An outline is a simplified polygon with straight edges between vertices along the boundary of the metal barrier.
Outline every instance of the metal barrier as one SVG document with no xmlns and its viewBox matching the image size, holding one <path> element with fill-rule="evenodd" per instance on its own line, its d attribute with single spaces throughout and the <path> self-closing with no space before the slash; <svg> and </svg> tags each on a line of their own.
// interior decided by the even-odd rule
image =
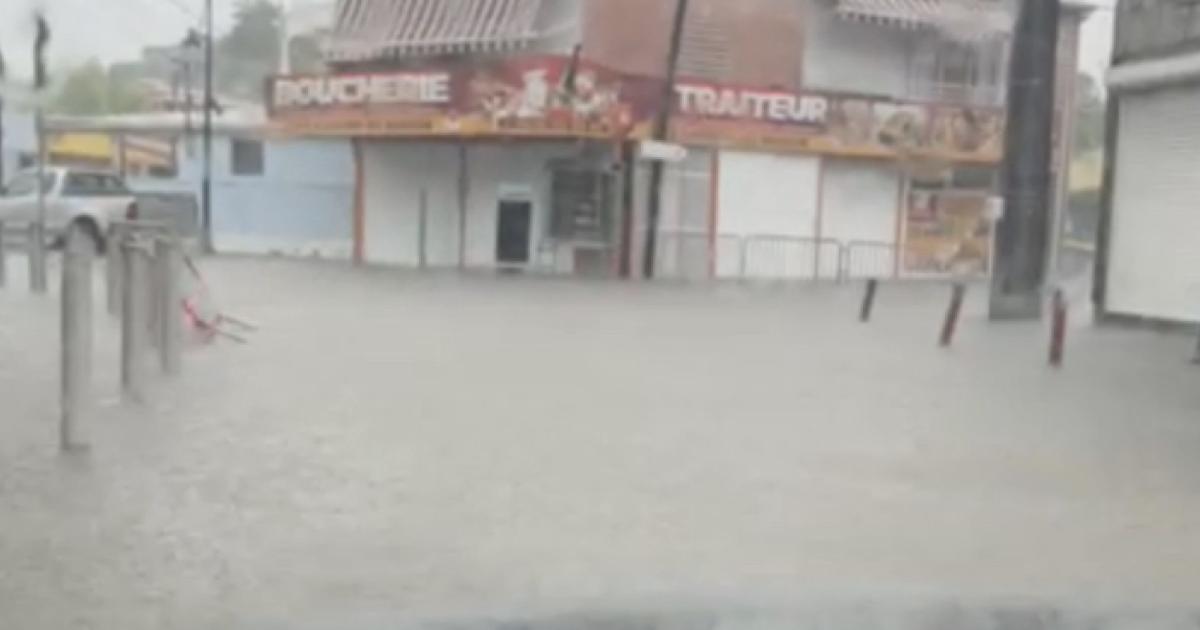
<svg viewBox="0 0 1200 630">
<path fill-rule="evenodd" d="M 899 277 L 899 262 L 897 258 L 897 249 L 895 245 L 887 242 L 854 240 L 844 244 L 841 276 L 843 280 Z"/>
<path fill-rule="evenodd" d="M 694 280 L 708 279 L 712 276 L 713 260 L 711 236 L 707 231 L 693 230 L 660 231 L 657 243 L 657 250 L 655 258 L 655 275 L 659 278 Z"/>
<path fill-rule="evenodd" d="M 828 279 L 837 280 L 841 278 L 842 244 L 836 240 L 820 238 L 768 235 L 752 235 L 744 238 L 741 269 L 742 278 L 776 280 L 807 279 L 816 280 Z"/>
</svg>

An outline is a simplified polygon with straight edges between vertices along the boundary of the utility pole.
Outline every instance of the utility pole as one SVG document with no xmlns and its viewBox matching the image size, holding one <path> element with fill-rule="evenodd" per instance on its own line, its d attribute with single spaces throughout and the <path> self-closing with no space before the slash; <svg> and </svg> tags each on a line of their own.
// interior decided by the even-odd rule
<svg viewBox="0 0 1200 630">
<path fill-rule="evenodd" d="M 2 51 L 0 51 L 0 193 L 3 193 L 3 188 L 7 182 L 5 170 L 4 155 L 4 84 L 6 80 L 6 63 Z"/>
<path fill-rule="evenodd" d="M 1043 303 L 1043 290 L 1047 277 L 1047 255 L 1051 230 L 1051 183 L 1057 54 L 1060 11 L 1059 0 L 1021 0 L 1012 47 L 1009 81 L 1003 185 L 1005 212 L 997 226 L 995 260 L 990 309 L 993 320 L 1040 319 Z"/>
<path fill-rule="evenodd" d="M 38 158 L 36 168 L 37 213 L 32 232 L 32 241 L 30 245 L 30 288 L 34 294 L 44 294 L 47 290 L 46 221 L 46 196 L 47 190 L 45 170 L 47 157 L 44 116 L 40 98 L 48 84 L 48 75 L 46 69 L 45 53 L 51 37 L 49 26 L 43 14 L 36 15 L 36 37 L 34 47 L 34 87 L 39 99 L 35 109 L 35 121 Z"/>
<path fill-rule="evenodd" d="M 279 25 L 280 33 L 280 58 L 278 66 L 278 73 L 281 75 L 287 75 L 291 73 L 290 52 L 290 35 L 289 30 L 290 26 L 289 15 L 291 8 L 288 0 L 280 0 L 279 7 L 279 11 L 280 21 Z"/>
<path fill-rule="evenodd" d="M 203 168 L 201 197 L 202 207 L 202 240 L 204 251 L 210 254 L 213 250 L 212 221 L 212 115 L 214 102 L 213 89 L 213 0 L 205 0 L 204 85 L 203 124 Z"/>
<path fill-rule="evenodd" d="M 690 0 L 677 0 L 671 34 L 667 61 L 666 76 L 663 82 L 659 108 L 654 125 L 653 134 L 654 140 L 665 141 L 668 137 L 670 118 L 675 106 L 675 86 L 683 33 Z M 664 162 L 655 159 L 651 164 L 645 248 L 643 260 L 643 277 L 651 280 L 654 276 L 656 265 L 657 233 L 661 209 L 661 191 L 664 174 Z"/>
</svg>

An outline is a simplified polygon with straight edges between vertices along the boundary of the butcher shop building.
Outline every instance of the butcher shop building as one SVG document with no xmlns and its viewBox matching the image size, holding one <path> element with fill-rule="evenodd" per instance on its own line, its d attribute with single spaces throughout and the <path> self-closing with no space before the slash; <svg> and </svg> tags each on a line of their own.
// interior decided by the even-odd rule
<svg viewBox="0 0 1200 630">
<path fill-rule="evenodd" d="M 693 0 L 685 23 L 677 84 L 667 103 L 662 87 L 675 0 L 341 0 L 337 5 L 324 75 L 274 77 L 268 88 L 273 126 L 286 135 L 347 138 L 354 153 L 353 256 L 358 262 L 409 266 L 524 269 L 595 275 L 625 275 L 641 269 L 647 239 L 651 159 L 665 162 L 653 269 L 659 277 L 787 279 L 987 273 L 990 263 L 992 222 L 988 209 L 1003 152 L 1005 71 L 1014 20 L 1009 2 L 992 0 Z M 1068 4 L 1062 19 L 1058 164 L 1065 164 L 1078 30 L 1085 9 Z M 669 143 L 649 143 L 655 115 L 663 107 L 671 108 Z"/>
</svg>

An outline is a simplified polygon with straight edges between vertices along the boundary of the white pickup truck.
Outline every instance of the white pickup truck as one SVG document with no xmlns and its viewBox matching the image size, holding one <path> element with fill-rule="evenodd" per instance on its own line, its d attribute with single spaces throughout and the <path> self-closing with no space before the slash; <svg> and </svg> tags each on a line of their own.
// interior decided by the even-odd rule
<svg viewBox="0 0 1200 630">
<path fill-rule="evenodd" d="M 137 211 L 136 199 L 119 176 L 108 171 L 68 167 L 51 167 L 44 170 L 42 185 L 45 192 L 47 238 L 53 243 L 60 242 L 68 226 L 76 224 L 92 237 L 98 252 L 104 252 L 105 238 L 111 221 L 136 217 Z M 37 173 L 31 169 L 16 174 L 0 193 L 0 222 L 27 224 L 37 220 L 38 208 Z"/>
</svg>

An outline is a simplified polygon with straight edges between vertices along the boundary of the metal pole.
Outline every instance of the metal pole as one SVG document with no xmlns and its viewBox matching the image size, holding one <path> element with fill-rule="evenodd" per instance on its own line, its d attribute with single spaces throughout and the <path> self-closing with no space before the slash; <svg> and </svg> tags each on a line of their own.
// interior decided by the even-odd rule
<svg viewBox="0 0 1200 630">
<path fill-rule="evenodd" d="M 46 196 L 45 165 L 47 156 L 45 138 L 44 119 L 40 105 L 35 114 L 35 120 L 38 150 L 37 172 L 37 212 L 36 219 L 31 229 L 30 258 L 30 287 L 32 292 L 43 295 L 47 290 L 46 234 L 45 230 L 46 212 Z"/>
<path fill-rule="evenodd" d="M 7 182 L 5 175 L 4 150 L 4 100 L 2 90 L 0 90 L 0 187 L 3 187 Z M 0 51 L 0 86 L 6 81 L 6 66 L 4 57 L 2 51 Z"/>
<path fill-rule="evenodd" d="M 427 256 L 428 216 L 428 193 L 426 189 L 422 188 L 419 194 L 418 253 L 418 267 L 423 270 L 427 268 L 428 261 Z"/>
<path fill-rule="evenodd" d="M 0 221 L 0 289 L 7 285 L 7 267 L 6 263 L 7 255 L 5 244 L 4 225 L 2 221 Z"/>
<path fill-rule="evenodd" d="M 960 283 L 953 285 L 952 297 L 946 314 L 941 333 L 939 342 L 942 347 L 951 347 L 956 332 L 966 294 L 966 286 Z"/>
<path fill-rule="evenodd" d="M 92 282 L 93 243 L 91 237 L 74 227 L 66 235 L 63 260 L 61 302 L 61 397 L 60 446 L 63 451 L 86 449 L 89 443 L 84 426 L 90 398 L 92 350 L 93 345 L 92 326 L 93 299 Z"/>
<path fill-rule="evenodd" d="M 1053 305 L 1051 334 L 1049 356 L 1049 362 L 1052 367 L 1061 367 L 1063 363 L 1068 313 L 1068 308 L 1063 290 L 1058 288 L 1053 294 Z"/>
<path fill-rule="evenodd" d="M 205 61 L 203 119 L 203 174 L 201 195 L 202 199 L 202 242 L 204 251 L 210 254 L 213 250 L 212 217 L 212 137 L 213 128 L 212 111 L 214 102 L 213 89 L 213 0 L 205 0 Z"/>
<path fill-rule="evenodd" d="M 860 321 L 866 323 L 870 321 L 872 314 L 878 287 L 878 280 L 873 278 L 867 281 L 866 288 L 860 312 Z"/>
<path fill-rule="evenodd" d="M 129 229 L 127 225 L 116 223 L 111 227 L 109 237 L 109 247 L 105 258 L 106 272 L 106 307 L 109 314 L 114 316 L 119 315 L 121 311 L 122 289 L 124 282 L 125 259 L 127 254 L 124 244 L 129 238 Z"/>
<path fill-rule="evenodd" d="M 146 328 L 144 323 L 146 273 L 146 260 L 145 245 L 137 238 L 130 238 L 120 245 L 125 248 L 124 263 L 124 283 L 122 288 L 121 365 L 121 378 L 123 395 L 127 401 L 142 402 L 144 373 L 141 363 L 145 342 Z"/>
<path fill-rule="evenodd" d="M 458 208 L 459 212 L 458 221 L 459 258 L 458 265 L 460 269 L 465 269 L 467 262 L 467 222 L 469 187 L 468 153 L 466 144 L 460 143 L 458 147 L 458 161 L 459 165 L 458 184 Z"/>
<path fill-rule="evenodd" d="M 182 254 L 179 243 L 174 238 L 164 237 L 156 240 L 156 256 L 160 278 L 158 310 L 160 314 L 159 331 L 160 337 L 158 345 L 160 353 L 160 361 L 163 372 L 169 375 L 178 375 L 181 370 L 182 345 L 181 294 L 179 279 L 182 267 Z"/>
<path fill-rule="evenodd" d="M 661 99 L 654 126 L 654 139 L 664 141 L 668 137 L 670 118 L 675 102 L 675 85 L 684 28 L 690 0 L 676 0 L 676 7 L 673 21 L 667 61 L 666 76 L 662 86 Z M 656 265 L 657 233 L 661 210 L 661 191 L 664 175 L 664 165 L 662 161 L 656 160 L 651 163 L 645 248 L 643 260 L 643 277 L 651 280 L 654 276 Z"/>
</svg>

